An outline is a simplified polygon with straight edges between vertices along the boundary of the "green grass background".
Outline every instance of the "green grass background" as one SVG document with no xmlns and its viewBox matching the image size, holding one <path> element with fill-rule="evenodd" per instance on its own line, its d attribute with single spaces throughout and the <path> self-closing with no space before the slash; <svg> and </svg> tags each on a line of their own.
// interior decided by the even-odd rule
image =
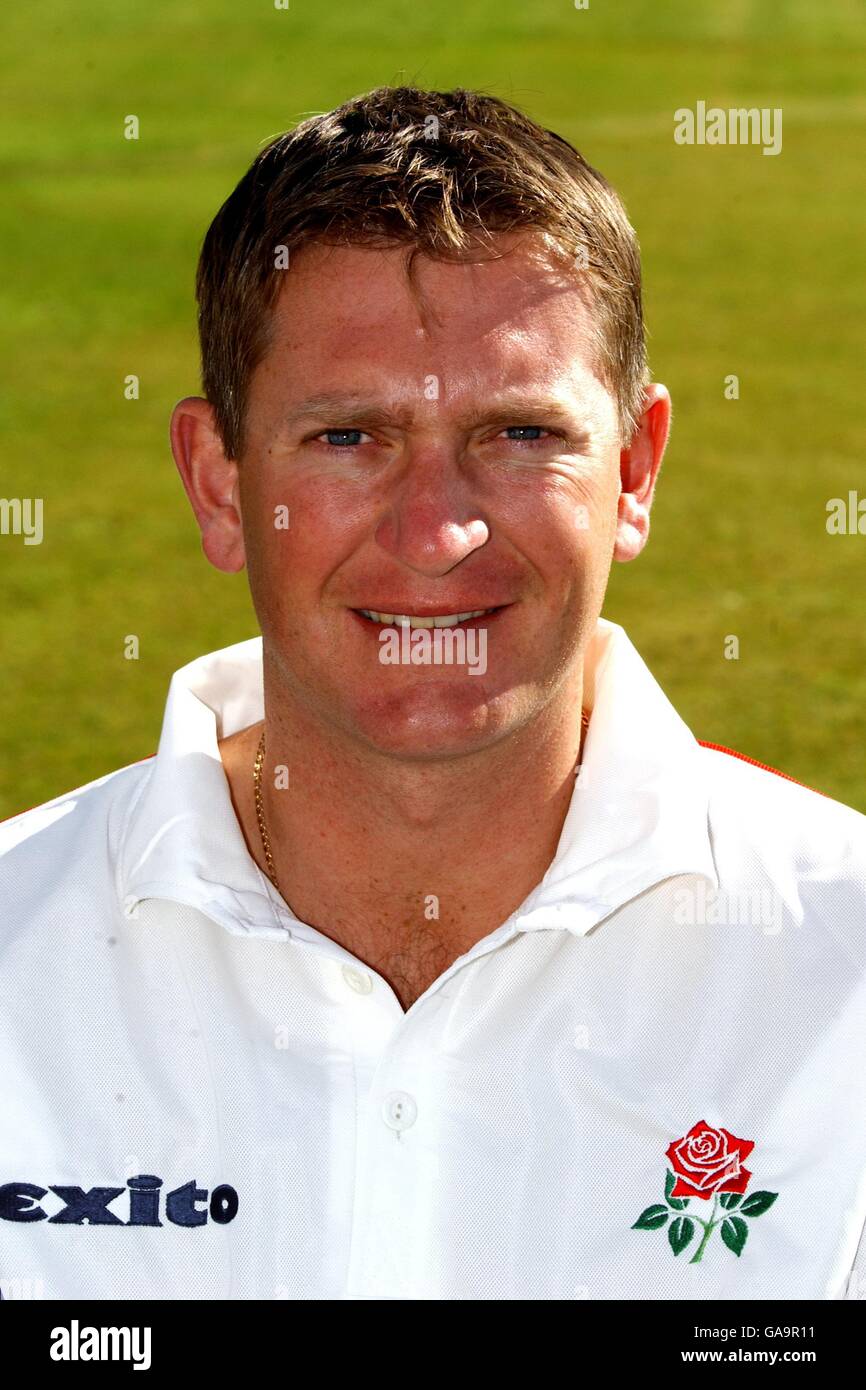
<svg viewBox="0 0 866 1390">
<path fill-rule="evenodd" d="M 291 0 L 289 10 L 235 0 L 56 0 L 6 9 L 0 22 L 3 73 L 0 127 L 3 363 L 0 396 L 0 496 L 45 498 L 45 540 L 40 547 L 0 535 L 0 815 L 9 815 L 155 751 L 169 675 L 192 657 L 256 633 L 244 575 L 223 576 L 208 566 L 169 451 L 167 422 L 176 399 L 199 389 L 193 282 L 198 246 L 209 221 L 267 137 L 380 82 L 477 86 L 514 101 L 573 141 L 621 190 L 642 242 L 652 369 L 674 394 L 674 429 L 657 495 L 650 546 L 634 565 L 615 566 L 604 614 L 622 624 L 697 737 L 732 746 L 866 811 L 864 537 L 826 534 L 826 500 L 866 486 L 862 455 L 863 247 L 866 10 L 860 0 L 593 0 L 583 12 L 565 0 L 427 0 L 419 6 L 380 0 Z M 783 107 L 783 153 L 772 159 L 755 147 L 678 147 L 672 140 L 674 109 L 708 105 Z M 140 374 L 141 400 L 124 400 L 123 377 Z M 140 116 L 140 141 L 122 139 L 123 117 Z M 724 400 L 723 377 L 740 376 L 740 401 Z M 722 658 L 727 633 L 740 637 L 740 661 Z M 124 660 L 123 638 L 139 635 L 140 660 Z"/>
</svg>

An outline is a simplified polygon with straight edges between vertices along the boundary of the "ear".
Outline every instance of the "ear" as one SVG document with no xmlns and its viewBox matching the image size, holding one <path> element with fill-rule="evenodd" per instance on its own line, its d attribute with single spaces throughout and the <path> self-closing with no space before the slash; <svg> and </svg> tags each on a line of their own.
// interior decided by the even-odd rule
<svg viewBox="0 0 866 1390">
<path fill-rule="evenodd" d="M 613 558 L 620 561 L 633 560 L 642 550 L 649 535 L 649 520 L 655 485 L 669 435 L 671 416 L 671 402 L 667 388 L 654 382 L 645 388 L 643 411 L 631 440 L 620 452 L 620 477 L 621 483 Z"/>
<path fill-rule="evenodd" d="M 237 462 L 226 457 L 215 423 L 213 408 L 206 399 L 188 396 L 176 404 L 172 414 L 170 429 L 171 446 L 175 462 L 201 531 L 203 552 L 215 567 L 227 573 L 243 569 L 246 561 L 241 519 Z"/>
</svg>

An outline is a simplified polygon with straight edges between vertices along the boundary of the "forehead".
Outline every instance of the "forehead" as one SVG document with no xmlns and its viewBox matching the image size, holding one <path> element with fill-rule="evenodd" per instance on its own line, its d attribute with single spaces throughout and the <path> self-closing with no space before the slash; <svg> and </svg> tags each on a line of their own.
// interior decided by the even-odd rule
<svg viewBox="0 0 866 1390">
<path fill-rule="evenodd" d="M 434 374 L 456 391 L 571 382 L 594 378 L 596 326 L 590 293 L 567 259 L 527 236 L 501 236 L 483 259 L 459 262 L 434 260 L 419 252 L 414 258 L 411 281 L 407 271 L 411 247 L 307 246 L 294 254 L 272 314 L 268 351 L 261 368 L 266 380 L 287 396 L 348 386 L 359 388 L 381 382 L 382 375 L 421 379 Z"/>
</svg>

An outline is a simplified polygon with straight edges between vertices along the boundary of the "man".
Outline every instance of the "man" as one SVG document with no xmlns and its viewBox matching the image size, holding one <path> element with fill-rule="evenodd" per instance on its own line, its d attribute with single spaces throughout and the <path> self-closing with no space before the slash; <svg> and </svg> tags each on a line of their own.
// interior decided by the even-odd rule
<svg viewBox="0 0 866 1390">
<path fill-rule="evenodd" d="M 567 143 L 491 96 L 380 88 L 269 143 L 217 215 L 204 242 L 197 281 L 205 395 L 176 405 L 170 441 L 210 562 L 226 572 L 246 567 L 262 636 L 196 660 L 173 676 L 158 754 L 7 822 L 3 834 L 4 975 L 0 1257 L 4 1279 L 42 1271 L 47 1298 L 818 1298 L 862 1297 L 856 1254 L 866 1218 L 866 820 L 775 772 L 700 745 L 670 706 L 621 628 L 600 617 L 610 564 L 641 552 L 671 417 L 668 392 L 646 376 L 637 243 L 616 193 Z"/>
</svg>

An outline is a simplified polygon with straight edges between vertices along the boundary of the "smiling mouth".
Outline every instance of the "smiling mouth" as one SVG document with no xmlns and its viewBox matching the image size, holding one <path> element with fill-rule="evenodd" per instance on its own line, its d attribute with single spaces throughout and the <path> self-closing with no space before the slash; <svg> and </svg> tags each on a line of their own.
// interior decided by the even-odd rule
<svg viewBox="0 0 866 1390">
<path fill-rule="evenodd" d="M 372 610 L 359 609 L 353 610 L 370 621 L 381 625 L 431 629 L 454 627 L 464 622 L 495 614 L 505 605 L 499 605 L 488 609 L 472 610 L 460 613 L 448 613 L 423 615 L 383 613 Z"/>
</svg>

